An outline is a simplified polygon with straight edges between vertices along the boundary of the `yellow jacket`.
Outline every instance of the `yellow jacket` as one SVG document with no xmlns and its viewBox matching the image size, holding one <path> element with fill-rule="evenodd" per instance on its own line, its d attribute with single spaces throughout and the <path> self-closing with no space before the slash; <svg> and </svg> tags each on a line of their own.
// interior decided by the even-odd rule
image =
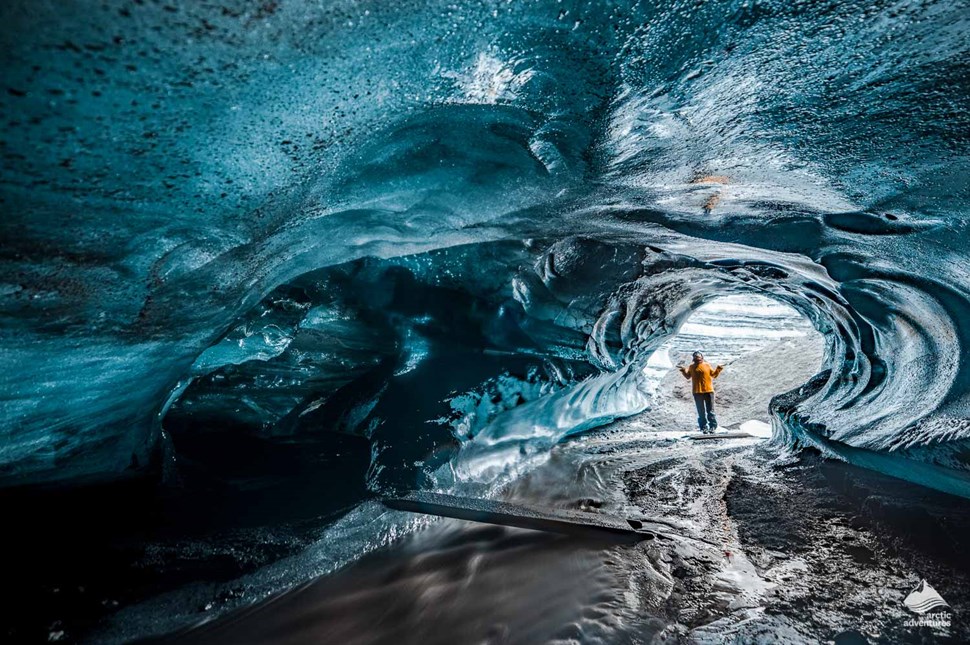
<svg viewBox="0 0 970 645">
<path fill-rule="evenodd" d="M 712 369 L 711 365 L 704 360 L 700 364 L 692 363 L 687 368 L 679 368 L 684 377 L 692 380 L 692 392 L 695 394 L 714 392 L 713 381 L 723 370 L 723 366 L 719 366 L 715 369 Z"/>
</svg>

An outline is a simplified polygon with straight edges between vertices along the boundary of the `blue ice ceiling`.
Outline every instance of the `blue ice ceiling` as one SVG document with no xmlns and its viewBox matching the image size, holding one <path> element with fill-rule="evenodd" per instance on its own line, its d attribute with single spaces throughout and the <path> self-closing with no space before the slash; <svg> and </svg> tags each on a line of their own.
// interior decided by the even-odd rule
<svg viewBox="0 0 970 645">
<path fill-rule="evenodd" d="M 268 436 L 344 431 L 374 442 L 371 478 L 383 477 L 414 457 L 461 445 L 454 472 L 473 478 L 489 455 L 543 450 L 564 436 L 643 408 L 636 382 L 643 362 L 698 306 L 718 296 L 749 291 L 786 301 L 827 337 L 826 369 L 806 388 L 776 403 L 776 442 L 790 448 L 810 445 L 843 458 L 959 494 L 970 495 L 970 300 L 967 241 L 970 9 L 965 2 L 473 2 L 136 2 L 6 3 L 0 10 L 0 49 L 3 62 L 0 305 L 3 346 L 0 380 L 0 486 L 113 480 L 172 468 L 166 424 L 186 428 L 201 419 Z"/>
</svg>

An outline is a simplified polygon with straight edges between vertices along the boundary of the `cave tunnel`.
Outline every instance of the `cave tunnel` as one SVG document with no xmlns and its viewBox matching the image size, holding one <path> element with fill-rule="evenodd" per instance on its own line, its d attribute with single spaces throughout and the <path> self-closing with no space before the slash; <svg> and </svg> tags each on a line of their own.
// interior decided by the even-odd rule
<svg viewBox="0 0 970 645">
<path fill-rule="evenodd" d="M 0 487 L 9 553 L 19 561 L 0 633 L 11 642 L 590 642 L 960 642 L 970 639 L 970 549 L 970 274 L 967 270 L 968 12 L 959 3 L 613 2 L 157 2 L 121 0 L 59 4 L 13 0 L 0 9 L 3 78 L 0 282 Z M 385 502 L 419 491 L 582 521 L 645 527 L 651 538 L 631 547 L 392 509 Z M 692 387 L 675 369 L 697 348 L 726 369 L 714 381 L 720 435 L 697 440 Z"/>
</svg>

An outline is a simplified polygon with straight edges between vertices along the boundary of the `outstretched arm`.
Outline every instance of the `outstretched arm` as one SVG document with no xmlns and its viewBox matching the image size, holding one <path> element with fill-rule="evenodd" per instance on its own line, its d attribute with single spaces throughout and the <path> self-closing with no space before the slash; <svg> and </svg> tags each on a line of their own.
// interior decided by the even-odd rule
<svg viewBox="0 0 970 645">
<path fill-rule="evenodd" d="M 717 378 L 724 368 L 724 366 L 722 365 L 718 365 L 712 373 L 712 378 Z"/>
<path fill-rule="evenodd" d="M 690 367 L 686 367 L 678 365 L 677 367 L 678 369 L 686 379 L 690 379 L 691 377 L 690 371 Z"/>
</svg>

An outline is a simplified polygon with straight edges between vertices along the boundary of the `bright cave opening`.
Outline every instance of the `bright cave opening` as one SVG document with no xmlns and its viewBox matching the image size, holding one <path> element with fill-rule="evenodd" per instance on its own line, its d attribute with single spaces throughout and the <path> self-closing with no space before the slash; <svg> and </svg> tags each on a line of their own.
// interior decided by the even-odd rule
<svg viewBox="0 0 970 645">
<path fill-rule="evenodd" d="M 700 351 L 712 367 L 723 365 L 724 369 L 714 381 L 714 408 L 717 418 L 718 431 L 737 431 L 767 437 L 771 434 L 769 403 L 773 396 L 799 387 L 820 371 L 825 355 L 825 338 L 801 313 L 783 302 L 757 294 L 735 294 L 715 298 L 696 309 L 677 333 L 658 348 L 648 360 L 644 373 L 652 404 L 641 420 L 647 428 L 659 431 L 697 431 L 697 415 L 690 382 L 677 369 L 678 365 L 690 366 L 693 352 Z"/>
</svg>

